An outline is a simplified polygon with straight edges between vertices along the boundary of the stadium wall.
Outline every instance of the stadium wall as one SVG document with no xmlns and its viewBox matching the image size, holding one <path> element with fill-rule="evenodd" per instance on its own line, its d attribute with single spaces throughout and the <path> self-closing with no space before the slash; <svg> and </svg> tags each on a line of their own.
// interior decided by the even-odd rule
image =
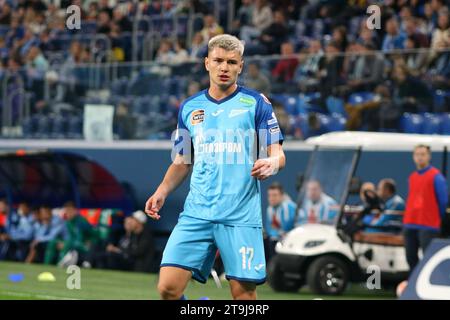
<svg viewBox="0 0 450 320">
<path fill-rule="evenodd" d="M 130 192 L 136 203 L 136 208 L 143 208 L 147 198 L 155 189 L 163 177 L 166 170 L 171 161 L 171 141 L 120 141 L 108 143 L 102 142 L 43 140 L 0 140 L 0 150 L 7 152 L 19 150 L 50 150 L 67 151 L 81 154 L 101 164 L 113 174 Z M 381 178 L 390 177 L 397 181 L 399 193 L 406 197 L 408 176 L 414 169 L 410 151 L 364 151 L 361 156 L 356 174 L 363 181 L 371 181 L 377 183 Z M 286 142 L 284 146 L 287 157 L 287 167 L 275 177 L 262 182 L 263 196 L 271 182 L 276 180 L 282 183 L 289 195 L 294 199 L 296 198 L 296 178 L 298 173 L 305 171 L 313 147 L 302 142 Z M 182 209 L 183 203 L 189 187 L 188 183 L 184 182 L 170 197 L 166 203 L 162 213 L 165 218 L 153 224 L 153 228 L 160 230 L 170 230 L 176 222 L 178 214 Z M 433 162 L 440 170 L 442 166 L 442 153 L 434 153 Z M 263 197 L 263 209 L 267 204 L 265 197 Z M 358 197 L 352 196 L 350 200 L 355 201 Z"/>
</svg>

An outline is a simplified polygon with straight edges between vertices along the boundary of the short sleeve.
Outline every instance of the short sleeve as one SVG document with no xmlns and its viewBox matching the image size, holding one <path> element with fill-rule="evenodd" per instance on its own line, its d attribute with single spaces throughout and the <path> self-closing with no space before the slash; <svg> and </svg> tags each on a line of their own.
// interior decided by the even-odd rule
<svg viewBox="0 0 450 320">
<path fill-rule="evenodd" d="M 261 93 L 261 97 L 258 101 L 256 108 L 255 118 L 256 124 L 256 131 L 260 139 L 259 143 L 264 145 L 266 147 L 272 144 L 278 143 L 282 144 L 283 140 L 283 136 L 279 125 L 271 104 L 269 100 Z"/>
<path fill-rule="evenodd" d="M 185 155 L 189 151 L 190 154 L 190 149 L 192 141 L 191 142 L 191 137 L 189 131 L 189 130 L 185 124 L 183 117 L 183 110 L 184 104 L 182 104 L 179 109 L 178 115 L 177 128 L 175 134 L 173 148 L 175 152 L 181 155 Z"/>
</svg>

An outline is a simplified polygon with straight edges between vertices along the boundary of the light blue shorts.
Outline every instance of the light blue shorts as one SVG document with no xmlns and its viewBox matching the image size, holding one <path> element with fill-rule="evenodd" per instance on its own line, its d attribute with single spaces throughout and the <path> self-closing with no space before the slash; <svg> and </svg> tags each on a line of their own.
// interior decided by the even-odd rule
<svg viewBox="0 0 450 320">
<path fill-rule="evenodd" d="M 179 219 L 169 238 L 163 254 L 161 266 L 174 266 L 192 271 L 193 278 L 204 284 L 210 274 L 218 249 L 224 265 L 226 278 L 246 282 L 261 284 L 265 282 L 266 274 L 266 266 L 263 241 L 262 228 L 256 227 L 226 225 L 183 215 Z"/>
</svg>

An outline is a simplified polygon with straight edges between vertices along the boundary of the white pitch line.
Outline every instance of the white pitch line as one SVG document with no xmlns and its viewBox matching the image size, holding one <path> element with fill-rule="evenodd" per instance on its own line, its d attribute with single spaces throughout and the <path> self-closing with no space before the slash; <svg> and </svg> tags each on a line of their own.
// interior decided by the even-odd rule
<svg viewBox="0 0 450 320">
<path fill-rule="evenodd" d="M 30 294 L 18 292 L 10 291 L 0 291 L 0 293 L 13 296 L 20 297 L 32 297 L 44 299 L 55 300 L 78 300 L 80 299 L 66 297 L 52 296 L 48 295 L 34 294 L 30 293 Z"/>
</svg>

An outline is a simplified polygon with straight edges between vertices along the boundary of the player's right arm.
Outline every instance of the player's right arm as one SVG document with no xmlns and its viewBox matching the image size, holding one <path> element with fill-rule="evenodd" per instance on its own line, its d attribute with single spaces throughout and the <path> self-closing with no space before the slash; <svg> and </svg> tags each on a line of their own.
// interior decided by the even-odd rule
<svg viewBox="0 0 450 320">
<path fill-rule="evenodd" d="M 184 180 L 188 176 L 191 169 L 192 165 L 187 162 L 181 154 L 177 154 L 173 162 L 169 167 L 166 173 L 162 182 L 152 196 L 150 196 L 146 203 L 145 207 L 145 211 L 149 217 L 156 220 L 160 219 L 159 211 L 163 205 L 167 196 L 179 186 Z"/>
</svg>

